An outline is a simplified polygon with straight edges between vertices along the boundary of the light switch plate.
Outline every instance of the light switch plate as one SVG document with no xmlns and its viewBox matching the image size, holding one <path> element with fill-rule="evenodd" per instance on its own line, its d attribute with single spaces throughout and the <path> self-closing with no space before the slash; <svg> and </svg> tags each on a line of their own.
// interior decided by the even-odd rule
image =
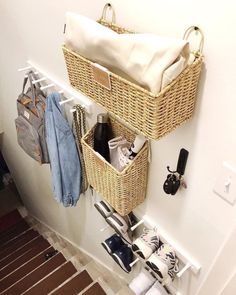
<svg viewBox="0 0 236 295">
<path fill-rule="evenodd" d="M 229 204 L 234 205 L 234 204 L 236 200 L 236 168 L 231 165 L 227 162 L 223 162 L 222 166 L 214 187 L 213 191 L 218 195 L 228 202 Z"/>
</svg>

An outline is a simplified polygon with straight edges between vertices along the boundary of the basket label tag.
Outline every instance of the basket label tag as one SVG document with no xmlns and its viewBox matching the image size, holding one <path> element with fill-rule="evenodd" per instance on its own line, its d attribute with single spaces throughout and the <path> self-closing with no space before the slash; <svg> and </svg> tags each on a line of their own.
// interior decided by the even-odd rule
<svg viewBox="0 0 236 295">
<path fill-rule="evenodd" d="M 93 70 L 94 80 L 102 86 L 109 90 L 111 90 L 111 87 L 110 74 L 106 68 L 101 66 L 101 65 L 94 63 L 93 66 Z"/>
</svg>

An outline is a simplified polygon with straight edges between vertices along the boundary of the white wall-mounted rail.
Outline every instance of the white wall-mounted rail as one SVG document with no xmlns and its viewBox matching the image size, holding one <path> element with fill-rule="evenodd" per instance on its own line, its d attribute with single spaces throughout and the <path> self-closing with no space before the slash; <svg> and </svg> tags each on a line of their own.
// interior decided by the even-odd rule
<svg viewBox="0 0 236 295">
<path fill-rule="evenodd" d="M 34 84 L 38 82 L 43 82 L 44 84 L 45 85 L 41 86 L 41 90 L 45 90 L 51 88 L 55 89 L 55 91 L 57 91 L 62 94 L 66 99 L 59 104 L 63 104 L 72 101 L 79 103 L 82 107 L 84 107 L 87 113 L 90 114 L 92 113 L 93 102 L 84 95 L 81 93 L 77 91 L 70 86 L 64 84 L 56 80 L 53 76 L 42 69 L 35 63 L 29 60 L 28 62 L 27 60 L 27 66 L 19 69 L 17 70 L 20 72 L 31 70 L 36 70 L 39 77 L 39 79 L 34 81 Z"/>
</svg>

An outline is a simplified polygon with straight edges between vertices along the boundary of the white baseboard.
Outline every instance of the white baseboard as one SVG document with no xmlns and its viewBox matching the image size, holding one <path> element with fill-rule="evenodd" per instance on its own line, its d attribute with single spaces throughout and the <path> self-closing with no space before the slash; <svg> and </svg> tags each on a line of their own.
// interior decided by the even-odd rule
<svg viewBox="0 0 236 295">
<path fill-rule="evenodd" d="M 96 262 L 100 264 L 105 268 L 111 272 L 116 276 L 117 276 L 122 280 L 126 281 L 124 277 L 122 277 L 116 273 L 113 269 L 108 267 L 100 260 L 95 256 L 86 250 L 82 247 L 80 247 L 75 243 L 73 242 L 69 239 L 55 230 L 44 222 L 32 214 L 30 214 L 29 212 L 27 213 L 31 216 L 46 227 L 65 240 L 69 243 L 73 245 L 74 247 L 83 252 L 90 257 Z M 26 211 L 28 210 L 26 209 L 25 209 Z"/>
</svg>

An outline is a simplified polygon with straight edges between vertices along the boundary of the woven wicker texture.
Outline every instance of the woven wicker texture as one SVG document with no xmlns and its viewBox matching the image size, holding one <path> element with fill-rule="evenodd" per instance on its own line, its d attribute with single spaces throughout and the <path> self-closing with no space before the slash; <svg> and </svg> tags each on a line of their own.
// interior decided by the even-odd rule
<svg viewBox="0 0 236 295">
<path fill-rule="evenodd" d="M 93 149 L 93 138 L 95 126 L 82 138 L 82 145 L 85 162 L 87 176 L 89 184 L 99 193 L 100 193 L 107 202 L 122 216 L 126 215 L 132 211 L 133 209 L 144 201 L 146 195 L 148 164 L 148 143 L 146 142 L 144 146 L 132 162 L 121 172 L 117 171 L 114 167 L 101 157 L 100 158 Z M 117 120 L 110 118 L 113 136 L 115 137 L 121 135 L 126 137 L 126 139 L 132 142 L 136 135 L 126 127 L 119 123 Z"/>
<path fill-rule="evenodd" d="M 189 66 L 170 84 L 166 87 L 157 95 L 156 95 L 129 81 L 115 74 L 110 72 L 111 84 L 111 90 L 106 89 L 95 81 L 93 77 L 93 63 L 89 60 L 63 46 L 63 50 L 70 82 L 72 86 L 86 95 L 115 115 L 149 138 L 152 139 L 159 139 L 173 130 L 184 122 L 191 118 L 194 108 L 198 81 L 200 76 L 201 66 L 203 61 L 203 57 L 200 51 L 196 53 L 196 58 L 193 64 Z M 133 33 L 113 23 L 109 22 L 102 18 L 99 22 L 103 25 L 108 27 L 119 33 Z"/>
</svg>

